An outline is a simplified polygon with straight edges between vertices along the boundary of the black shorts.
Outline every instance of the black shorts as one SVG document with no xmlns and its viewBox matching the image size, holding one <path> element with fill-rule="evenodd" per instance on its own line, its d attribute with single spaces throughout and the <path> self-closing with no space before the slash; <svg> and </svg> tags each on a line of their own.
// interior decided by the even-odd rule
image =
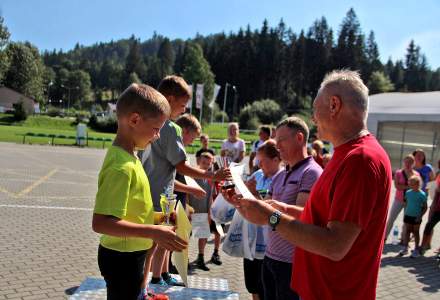
<svg viewBox="0 0 440 300">
<path fill-rule="evenodd" d="M 114 300 L 123 299 L 132 300 L 136 300 L 141 291 L 141 285 L 144 273 L 144 266 L 147 250 L 132 252 L 121 252 L 105 248 L 100 245 L 98 251 L 98 263 L 101 274 L 104 278 L 107 288 L 107 300 Z"/>
<path fill-rule="evenodd" d="M 261 273 L 263 261 L 262 259 L 253 259 L 255 260 L 244 259 L 243 262 L 244 275 L 245 285 L 248 292 L 252 294 L 257 294 L 263 296 L 262 273 Z"/>
<path fill-rule="evenodd" d="M 417 220 L 419 219 L 416 217 L 409 216 L 405 215 L 404 218 L 404 223 L 411 225 L 419 225 L 421 224 L 421 220 Z"/>
<path fill-rule="evenodd" d="M 216 223 L 212 220 L 210 220 L 210 225 L 209 223 L 210 228 L 210 232 L 214 234 L 218 233 L 216 226 Z M 224 231 L 224 226 L 226 225 L 222 224 L 221 223 L 221 227 L 223 228 Z"/>
</svg>

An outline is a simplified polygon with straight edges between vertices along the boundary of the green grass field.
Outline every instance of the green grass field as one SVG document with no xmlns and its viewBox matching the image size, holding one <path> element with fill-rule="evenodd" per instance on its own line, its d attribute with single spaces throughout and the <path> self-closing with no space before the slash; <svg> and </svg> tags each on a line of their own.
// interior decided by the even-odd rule
<svg viewBox="0 0 440 300">
<path fill-rule="evenodd" d="M 51 135 L 63 135 L 67 137 L 76 135 L 76 125 L 74 119 L 43 116 L 30 116 L 25 122 L 15 122 L 12 115 L 0 113 L 0 142 L 6 142 L 23 143 L 23 136 L 28 133 Z M 227 124 L 211 124 L 203 127 L 203 132 L 209 135 L 211 140 L 222 140 L 226 138 L 227 134 Z M 47 137 L 27 136 L 25 142 L 29 144 L 50 144 L 53 138 Z M 113 139 L 116 134 L 106 133 L 100 133 L 88 128 L 88 136 L 94 138 L 108 138 Z M 54 144 L 59 145 L 75 145 L 75 139 L 54 138 Z M 255 134 L 243 133 L 239 136 L 248 142 L 256 140 L 259 137 Z M 193 153 L 200 148 L 200 144 L 197 139 L 192 146 L 188 146 L 188 152 Z M 104 141 L 89 141 L 88 144 L 89 147 L 101 148 Z M 221 142 L 211 141 L 210 146 L 218 152 L 221 146 Z M 105 146 L 108 147 L 111 143 L 106 141 Z M 247 149 L 249 152 L 249 143 Z"/>
</svg>

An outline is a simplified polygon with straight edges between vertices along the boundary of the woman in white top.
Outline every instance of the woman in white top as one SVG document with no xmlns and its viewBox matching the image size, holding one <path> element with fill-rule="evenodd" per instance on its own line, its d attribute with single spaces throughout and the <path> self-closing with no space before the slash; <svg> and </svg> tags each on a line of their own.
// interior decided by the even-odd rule
<svg viewBox="0 0 440 300">
<path fill-rule="evenodd" d="M 231 162 L 239 163 L 243 160 L 245 152 L 245 141 L 239 138 L 239 127 L 238 123 L 229 123 L 228 128 L 228 139 L 223 142 L 221 150 L 221 156 L 226 156 L 230 158 Z"/>
</svg>

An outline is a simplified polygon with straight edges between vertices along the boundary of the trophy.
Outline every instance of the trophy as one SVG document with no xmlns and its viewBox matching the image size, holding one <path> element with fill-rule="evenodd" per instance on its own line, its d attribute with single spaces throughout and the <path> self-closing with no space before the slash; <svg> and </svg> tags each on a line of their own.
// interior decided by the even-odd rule
<svg viewBox="0 0 440 300">
<path fill-rule="evenodd" d="M 177 203 L 176 194 L 161 194 L 160 200 L 160 204 L 162 212 L 165 217 L 165 221 L 161 224 L 164 225 L 171 226 L 172 224 L 170 222 L 170 217 L 172 213 L 175 209 L 176 203 Z"/>
<path fill-rule="evenodd" d="M 231 160 L 230 159 L 228 156 L 221 156 L 217 157 L 217 162 L 218 166 L 222 169 L 227 168 L 229 168 Z M 236 188 L 235 187 L 235 185 L 233 181 L 231 180 L 225 180 L 222 186 L 222 189 L 227 190 Z"/>
</svg>

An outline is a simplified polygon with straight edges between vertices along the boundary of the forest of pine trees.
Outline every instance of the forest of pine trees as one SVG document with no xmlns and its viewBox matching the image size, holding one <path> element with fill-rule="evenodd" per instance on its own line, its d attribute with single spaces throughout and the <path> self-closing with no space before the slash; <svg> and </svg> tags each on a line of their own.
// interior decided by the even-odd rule
<svg viewBox="0 0 440 300">
<path fill-rule="evenodd" d="M 418 45 L 413 40 L 407 47 L 405 57 L 396 61 L 388 60 L 384 65 L 379 58 L 379 48 L 375 40 L 374 32 L 364 33 L 354 10 L 350 8 L 336 32 L 331 28 L 324 17 L 315 21 L 308 30 L 296 32 L 281 20 L 277 26 L 271 27 L 265 19 L 260 29 L 241 28 L 236 32 L 214 34 L 207 36 L 198 35 L 191 40 L 172 39 L 156 34 L 144 41 L 134 36 L 129 38 L 85 47 L 78 44 L 71 50 L 66 52 L 53 50 L 40 53 L 36 47 L 27 42 L 11 42 L 5 21 L 0 17 L 0 84 L 13 88 L 44 103 L 49 99 L 66 99 L 69 91 L 73 106 L 103 102 L 116 99 L 119 93 L 132 82 L 143 82 L 155 87 L 163 77 L 169 74 L 180 74 L 190 83 L 205 83 L 205 98 L 209 98 L 212 93 L 214 83 L 224 86 L 226 82 L 236 87 L 228 95 L 228 101 L 234 101 L 234 105 L 228 106 L 228 113 L 236 113 L 245 105 L 261 99 L 274 99 L 286 113 L 309 111 L 314 97 L 325 74 L 334 69 L 346 68 L 360 71 L 372 94 L 393 91 L 411 92 L 440 90 L 440 69 L 432 70 Z M 224 89 L 220 90 L 217 102 L 222 106 Z"/>
</svg>

